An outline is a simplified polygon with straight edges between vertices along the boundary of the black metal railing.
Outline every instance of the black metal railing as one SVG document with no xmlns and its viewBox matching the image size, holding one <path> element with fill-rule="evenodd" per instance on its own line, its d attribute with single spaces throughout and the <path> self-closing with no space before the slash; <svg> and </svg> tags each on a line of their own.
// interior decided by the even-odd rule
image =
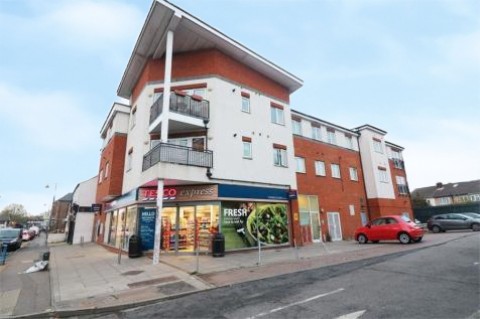
<svg viewBox="0 0 480 319">
<path fill-rule="evenodd" d="M 144 156 L 142 170 L 144 171 L 160 162 L 175 163 L 185 165 L 209 168 L 213 168 L 213 152 L 209 150 L 197 150 L 193 148 L 164 143 L 159 143 L 146 154 Z"/>
<path fill-rule="evenodd" d="M 209 120 L 209 101 L 187 95 L 179 94 L 171 91 L 170 98 L 170 111 L 181 114 L 205 120 Z M 163 112 L 163 100 L 164 96 L 162 94 L 152 105 L 150 111 L 150 124 L 154 122 L 157 117 Z"/>
<path fill-rule="evenodd" d="M 404 169 L 404 161 L 400 159 L 394 158 L 392 158 L 394 165 L 394 167 L 400 169 Z"/>
</svg>

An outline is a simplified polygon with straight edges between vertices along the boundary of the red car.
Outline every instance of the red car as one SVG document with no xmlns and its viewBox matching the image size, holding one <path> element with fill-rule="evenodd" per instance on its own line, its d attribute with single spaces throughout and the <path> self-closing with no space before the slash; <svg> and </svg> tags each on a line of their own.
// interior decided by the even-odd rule
<svg viewBox="0 0 480 319">
<path fill-rule="evenodd" d="M 382 240 L 398 240 L 403 244 L 407 244 L 411 242 L 420 242 L 422 239 L 424 234 L 424 230 L 413 222 L 406 216 L 391 215 L 378 218 L 373 220 L 364 226 L 359 228 L 355 232 L 355 238 L 360 244 L 364 244 L 369 241 L 376 243 Z"/>
</svg>

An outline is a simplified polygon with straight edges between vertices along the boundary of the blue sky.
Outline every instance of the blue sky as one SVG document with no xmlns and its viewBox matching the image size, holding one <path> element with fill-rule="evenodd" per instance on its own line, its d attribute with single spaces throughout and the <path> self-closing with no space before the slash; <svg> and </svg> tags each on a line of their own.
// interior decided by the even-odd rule
<svg viewBox="0 0 480 319">
<path fill-rule="evenodd" d="M 228 0 L 171 0 L 177 5 L 268 59 L 304 80 L 305 86 L 292 95 L 291 106 L 297 110 L 351 128 L 367 123 L 386 130 L 388 141 L 404 146 L 408 177 L 411 188 L 433 185 L 436 181 L 451 182 L 480 179 L 480 8 L 480 1 L 404 1 Z M 101 142 L 98 132 L 113 102 L 118 100 L 115 92 L 151 4 L 149 0 L 127 1 L 107 1 L 80 0 L 74 1 L 0 0 L 0 141 L 3 151 L 0 179 L 0 210 L 10 203 L 23 204 L 31 214 L 42 213 L 50 208 L 53 194 L 58 198 L 73 190 L 77 183 L 97 175 Z"/>
</svg>

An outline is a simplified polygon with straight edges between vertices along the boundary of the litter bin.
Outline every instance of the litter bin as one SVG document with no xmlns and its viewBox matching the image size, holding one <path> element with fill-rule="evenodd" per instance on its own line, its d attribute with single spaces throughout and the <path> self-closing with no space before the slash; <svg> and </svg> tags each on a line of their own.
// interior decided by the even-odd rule
<svg viewBox="0 0 480 319">
<path fill-rule="evenodd" d="M 129 258 L 134 258 L 142 256 L 141 242 L 141 238 L 140 237 L 136 235 L 132 235 L 129 240 L 128 250 L 128 254 Z"/>
<path fill-rule="evenodd" d="M 48 251 L 46 252 L 44 252 L 40 254 L 40 259 L 43 261 L 49 261 L 50 256 L 50 252 Z"/>
<path fill-rule="evenodd" d="M 213 236 L 212 241 L 212 256 L 215 257 L 223 257 L 225 253 L 225 238 L 223 234 L 221 233 L 217 233 Z"/>
</svg>

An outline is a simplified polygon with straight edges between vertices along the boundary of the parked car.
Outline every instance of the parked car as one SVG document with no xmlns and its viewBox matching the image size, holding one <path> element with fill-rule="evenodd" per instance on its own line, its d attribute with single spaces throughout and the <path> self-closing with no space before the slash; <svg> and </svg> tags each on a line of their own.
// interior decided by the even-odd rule
<svg viewBox="0 0 480 319">
<path fill-rule="evenodd" d="M 357 229 L 354 234 L 355 238 L 360 244 L 364 244 L 369 241 L 376 243 L 382 240 L 398 240 L 403 244 L 407 244 L 411 242 L 419 242 L 422 240 L 424 233 L 423 229 L 417 225 L 406 216 L 390 215 L 392 216 L 386 216 L 375 219 L 368 223 L 364 226 Z"/>
<path fill-rule="evenodd" d="M 480 219 L 480 214 L 472 212 L 462 212 L 461 215 L 463 215 L 473 218 Z"/>
<path fill-rule="evenodd" d="M 30 231 L 26 229 L 25 228 L 22 232 L 22 240 L 25 241 L 29 241 L 33 239 L 35 235 L 36 234 L 32 231 Z"/>
<path fill-rule="evenodd" d="M 480 219 L 470 217 L 463 214 L 451 213 L 449 214 L 442 214 L 431 217 L 427 222 L 427 226 L 429 230 L 435 233 L 444 232 L 448 230 L 452 230 L 471 229 L 474 231 L 480 231 Z"/>
<path fill-rule="evenodd" d="M 5 243 L 8 245 L 7 250 L 10 251 L 16 250 L 20 248 L 22 243 L 22 229 L 16 228 L 3 228 L 5 229 L 0 229 L 0 242 L 2 245 Z"/>
<path fill-rule="evenodd" d="M 35 234 L 36 237 L 40 232 L 40 228 L 37 226 L 31 226 L 29 229 L 29 230 L 34 232 Z"/>
</svg>

